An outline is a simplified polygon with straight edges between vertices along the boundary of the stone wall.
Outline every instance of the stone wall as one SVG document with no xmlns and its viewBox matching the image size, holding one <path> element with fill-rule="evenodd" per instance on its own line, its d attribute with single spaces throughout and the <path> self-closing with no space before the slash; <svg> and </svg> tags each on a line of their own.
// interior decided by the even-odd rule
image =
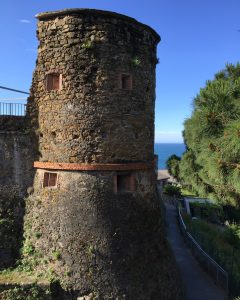
<svg viewBox="0 0 240 300">
<path fill-rule="evenodd" d="M 6 195 L 8 194 L 10 198 L 13 194 L 16 196 L 23 197 L 26 193 L 28 187 L 32 186 L 33 176 L 33 171 L 34 152 L 33 141 L 30 136 L 25 117 L 10 116 L 0 116 L 0 191 Z"/>
<path fill-rule="evenodd" d="M 153 159 L 155 84 L 156 46 L 160 37 L 151 29 L 133 19 L 99 11 L 78 10 L 73 12 L 67 10 L 63 13 L 39 14 L 38 33 L 39 44 L 38 51 L 38 58 L 31 91 L 31 96 L 28 106 L 28 111 L 34 124 L 39 131 L 39 146 L 41 153 L 41 161 L 92 163 L 106 162 L 111 163 L 135 161 L 149 161 Z M 46 80 L 48 73 L 61 73 L 62 81 L 60 90 L 47 91 Z M 130 88 L 121 88 L 121 74 L 130 74 L 132 83 Z"/>
<path fill-rule="evenodd" d="M 134 175 L 136 179 L 136 191 L 132 193 L 126 193 L 113 194 L 115 172 L 93 172 L 89 171 L 77 172 L 58 171 L 58 183 L 56 188 L 42 188 L 41 184 L 45 170 L 38 170 L 35 178 L 34 193 L 27 199 L 27 208 L 25 237 L 27 245 L 34 245 L 37 257 L 41 257 L 37 264 L 39 272 L 47 273 L 50 265 L 53 273 L 57 274 L 62 286 L 73 291 L 73 295 L 80 296 L 87 295 L 91 293 L 98 299 L 131 299 L 135 300 L 158 299 L 173 300 L 180 299 L 179 278 L 173 262 L 172 256 L 164 237 L 163 228 L 160 218 L 160 209 L 154 188 L 155 174 L 151 171 L 136 171 Z"/>
</svg>

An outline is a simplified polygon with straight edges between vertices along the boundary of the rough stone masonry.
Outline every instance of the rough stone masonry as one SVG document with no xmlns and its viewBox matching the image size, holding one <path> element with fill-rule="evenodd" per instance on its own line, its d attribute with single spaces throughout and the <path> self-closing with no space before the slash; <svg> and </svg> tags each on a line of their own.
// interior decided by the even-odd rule
<svg viewBox="0 0 240 300">
<path fill-rule="evenodd" d="M 34 138 L 34 144 L 38 146 L 38 156 L 35 160 L 35 174 L 33 190 L 26 203 L 25 232 L 26 243 L 32 247 L 39 257 L 38 271 L 51 271 L 59 280 L 62 287 L 78 297 L 91 295 L 92 299 L 175 300 L 180 299 L 180 287 L 177 270 L 166 240 L 161 218 L 160 206 L 156 191 L 156 177 L 154 169 L 154 122 L 156 47 L 161 38 L 154 30 L 130 17 L 111 12 L 88 9 L 69 9 L 60 11 L 37 14 L 39 20 L 37 33 L 39 41 L 38 54 L 27 110 L 27 115 Z"/>
</svg>

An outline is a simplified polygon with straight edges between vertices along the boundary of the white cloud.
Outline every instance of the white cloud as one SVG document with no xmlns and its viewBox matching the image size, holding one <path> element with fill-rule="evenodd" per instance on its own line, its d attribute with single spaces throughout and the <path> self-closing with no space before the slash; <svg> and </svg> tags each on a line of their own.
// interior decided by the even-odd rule
<svg viewBox="0 0 240 300">
<path fill-rule="evenodd" d="M 155 133 L 155 142 L 158 143 L 183 143 L 183 139 L 181 131 L 160 131 L 156 130 Z"/>
<path fill-rule="evenodd" d="M 27 24 L 31 23 L 31 21 L 26 19 L 20 19 L 19 22 Z"/>
</svg>

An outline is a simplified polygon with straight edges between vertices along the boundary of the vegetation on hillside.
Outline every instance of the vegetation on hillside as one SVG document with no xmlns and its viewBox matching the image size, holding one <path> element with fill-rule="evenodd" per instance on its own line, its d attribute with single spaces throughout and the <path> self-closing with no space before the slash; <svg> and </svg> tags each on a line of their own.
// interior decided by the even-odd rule
<svg viewBox="0 0 240 300">
<path fill-rule="evenodd" d="M 22 286 L 18 286 L 6 288 L 5 289 L 1 291 L 1 286 L 0 289 L 0 299 L 7 300 L 51 300 L 53 299 L 50 294 L 50 290 L 47 289 L 40 286 L 36 284 L 32 284 L 30 285 Z"/>
<path fill-rule="evenodd" d="M 229 291 L 232 296 L 237 296 L 240 292 L 240 258 L 239 254 L 240 240 L 240 225 L 233 224 L 223 227 L 213 224 L 203 219 L 192 220 L 190 216 L 183 214 L 184 221 L 186 225 L 188 230 L 198 242 L 205 251 L 219 264 L 228 272 L 229 278 Z"/>
<path fill-rule="evenodd" d="M 219 203 L 240 206 L 240 64 L 235 65 L 229 64 L 224 70 L 217 73 L 212 81 L 207 81 L 205 86 L 194 99 L 192 116 L 184 122 L 184 138 L 187 149 L 181 160 L 177 160 L 175 156 L 168 160 L 169 172 L 174 176 L 189 189 L 201 196 L 216 199 Z"/>
<path fill-rule="evenodd" d="M 171 175 L 176 178 L 183 188 L 201 197 L 206 197 L 217 201 L 218 205 L 212 204 L 192 203 L 191 208 L 193 215 L 198 218 L 194 220 L 185 214 L 184 219 L 187 226 L 187 230 L 192 234 L 207 253 L 217 261 L 229 274 L 229 290 L 231 295 L 235 296 L 239 295 L 240 269 L 239 250 L 240 246 L 240 64 L 234 65 L 228 64 L 224 70 L 217 73 L 212 81 L 207 81 L 205 87 L 201 89 L 199 93 L 195 98 L 193 104 L 193 111 L 191 117 L 184 122 L 184 130 L 183 134 L 186 147 L 186 150 L 181 159 L 174 155 L 170 156 L 167 162 L 168 170 Z"/>
</svg>

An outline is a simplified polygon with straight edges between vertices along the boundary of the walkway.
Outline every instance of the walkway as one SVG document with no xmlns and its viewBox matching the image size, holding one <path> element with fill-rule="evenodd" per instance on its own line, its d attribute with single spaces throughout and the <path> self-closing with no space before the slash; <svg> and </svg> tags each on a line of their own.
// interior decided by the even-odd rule
<svg viewBox="0 0 240 300">
<path fill-rule="evenodd" d="M 166 208 L 166 213 L 167 229 L 168 239 L 174 254 L 182 276 L 183 282 L 185 286 L 186 296 L 185 300 L 223 300 L 227 299 L 227 298 L 221 288 L 217 287 L 213 282 L 213 281 L 201 268 L 198 263 L 192 255 L 190 251 L 185 244 L 178 227 L 177 220 L 177 214 L 175 208 L 169 204 L 165 204 Z"/>
</svg>

